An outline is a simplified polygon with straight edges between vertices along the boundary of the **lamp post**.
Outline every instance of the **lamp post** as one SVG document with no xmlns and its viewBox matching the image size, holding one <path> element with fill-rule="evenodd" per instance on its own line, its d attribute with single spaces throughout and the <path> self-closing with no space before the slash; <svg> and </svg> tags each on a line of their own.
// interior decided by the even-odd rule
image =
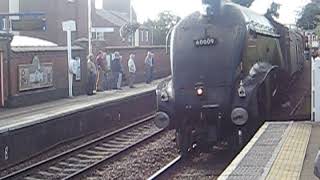
<svg viewBox="0 0 320 180">
<path fill-rule="evenodd" d="M 132 4 L 132 0 L 130 0 L 130 25 L 133 25 L 133 13 Z M 131 45 L 134 46 L 134 33 L 136 33 L 132 31 L 131 36 Z"/>
<path fill-rule="evenodd" d="M 92 38 L 92 8 L 91 4 L 92 6 L 91 1 L 93 0 L 88 0 L 88 54 L 92 54 L 92 40 L 91 42 Z"/>
<path fill-rule="evenodd" d="M 69 96 L 69 97 L 73 97 L 73 89 L 72 91 L 73 83 L 73 73 L 75 73 L 71 71 L 72 67 L 72 38 L 71 38 L 73 30 L 74 31 L 76 31 L 76 24 L 74 20 L 68 20 L 70 21 L 66 21 L 62 22 L 62 27 L 64 32 L 65 30 L 67 33 L 67 42 L 68 60 L 68 78 Z"/>
</svg>

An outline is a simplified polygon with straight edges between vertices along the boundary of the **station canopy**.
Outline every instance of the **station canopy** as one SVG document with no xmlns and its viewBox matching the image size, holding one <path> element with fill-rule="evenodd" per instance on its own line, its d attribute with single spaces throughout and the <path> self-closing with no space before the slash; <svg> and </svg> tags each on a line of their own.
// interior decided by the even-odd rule
<svg viewBox="0 0 320 180">
<path fill-rule="evenodd" d="M 12 47 L 58 47 L 58 45 L 52 42 L 45 40 L 37 38 L 26 36 L 14 35 L 11 44 Z"/>
</svg>

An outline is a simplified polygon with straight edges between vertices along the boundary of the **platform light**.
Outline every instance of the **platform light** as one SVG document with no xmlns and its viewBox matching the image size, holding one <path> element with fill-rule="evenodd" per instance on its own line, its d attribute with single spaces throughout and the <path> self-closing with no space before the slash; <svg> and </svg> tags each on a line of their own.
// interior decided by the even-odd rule
<svg viewBox="0 0 320 180">
<path fill-rule="evenodd" d="M 196 89 L 196 92 L 198 96 L 202 96 L 204 93 L 204 89 L 201 87 L 200 87 Z"/>
</svg>

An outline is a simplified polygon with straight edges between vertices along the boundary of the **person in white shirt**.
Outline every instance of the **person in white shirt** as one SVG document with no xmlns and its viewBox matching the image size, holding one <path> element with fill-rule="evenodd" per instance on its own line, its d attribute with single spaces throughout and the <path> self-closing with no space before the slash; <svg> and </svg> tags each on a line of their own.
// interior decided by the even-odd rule
<svg viewBox="0 0 320 180">
<path fill-rule="evenodd" d="M 320 50 L 317 50 L 315 53 L 314 61 L 315 59 L 315 61 L 319 61 L 320 59 Z"/>
<path fill-rule="evenodd" d="M 135 77 L 136 69 L 135 62 L 134 60 L 135 56 L 134 54 L 130 54 L 130 57 L 128 61 L 129 78 L 129 86 L 130 88 L 134 88 L 133 83 L 134 85 Z"/>
</svg>

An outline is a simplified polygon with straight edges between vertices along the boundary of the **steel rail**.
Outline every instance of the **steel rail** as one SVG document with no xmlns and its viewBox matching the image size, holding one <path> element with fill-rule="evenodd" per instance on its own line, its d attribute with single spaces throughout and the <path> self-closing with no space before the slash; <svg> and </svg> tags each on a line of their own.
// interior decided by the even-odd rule
<svg viewBox="0 0 320 180">
<path fill-rule="evenodd" d="M 151 176 L 146 180 L 154 180 L 158 178 L 168 171 L 169 170 L 176 166 L 178 163 L 179 162 L 182 160 L 182 156 L 181 155 L 179 156 L 165 166 Z"/>
<path fill-rule="evenodd" d="M 72 154 L 82 150 L 87 149 L 104 141 L 107 139 L 117 135 L 121 133 L 148 122 L 152 120 L 155 116 L 151 115 L 139 121 L 124 127 L 120 129 L 88 142 L 80 145 L 62 153 L 56 155 L 44 160 L 12 173 L 3 177 L 0 177 L 0 180 L 3 180 L 16 178 L 22 176 L 39 168 L 47 164 L 50 164 L 56 161 L 63 160 L 63 157 L 68 157 L 72 155 Z M 72 174 L 63 179 L 68 179 L 72 178 L 89 170 L 107 160 L 119 155 L 121 152 L 121 154 L 125 151 L 131 148 L 152 137 L 161 132 L 163 131 L 159 129 L 160 130 L 140 140 L 132 145 L 126 147 L 122 149 L 119 149 L 119 152 L 115 153 L 108 157 L 107 157 L 100 161 L 98 161 Z"/>
</svg>

